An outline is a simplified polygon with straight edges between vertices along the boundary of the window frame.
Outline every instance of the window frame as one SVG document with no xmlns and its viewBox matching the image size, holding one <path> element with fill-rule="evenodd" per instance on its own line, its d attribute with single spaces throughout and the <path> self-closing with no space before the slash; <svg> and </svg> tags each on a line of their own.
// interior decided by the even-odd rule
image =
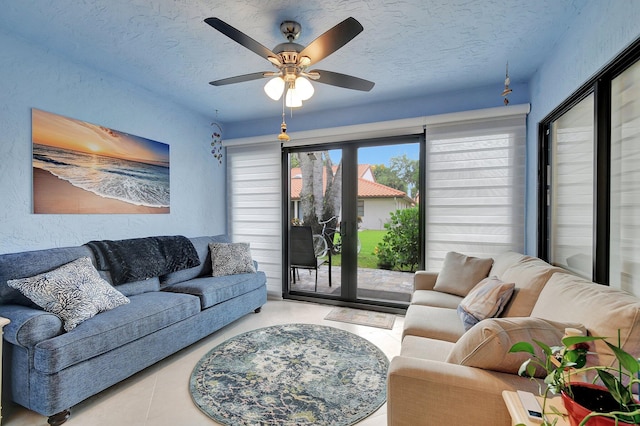
<svg viewBox="0 0 640 426">
<path fill-rule="evenodd" d="M 610 187 L 611 140 L 611 82 L 640 59 L 640 37 L 624 49 L 621 53 L 586 82 L 549 114 L 538 123 L 538 184 L 537 197 L 538 201 L 537 246 L 538 257 L 546 261 L 550 260 L 550 186 L 551 166 L 549 153 L 551 146 L 551 124 L 589 95 L 594 93 L 594 205 L 592 281 L 609 286 L 610 276 Z"/>
</svg>

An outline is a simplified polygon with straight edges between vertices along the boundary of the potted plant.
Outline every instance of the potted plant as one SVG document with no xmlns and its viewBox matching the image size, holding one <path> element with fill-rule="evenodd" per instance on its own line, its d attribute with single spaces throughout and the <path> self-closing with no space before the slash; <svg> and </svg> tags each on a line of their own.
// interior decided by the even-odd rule
<svg viewBox="0 0 640 426">
<path fill-rule="evenodd" d="M 538 356 L 533 345 L 528 342 L 519 342 L 511 347 L 510 352 L 525 352 L 530 354 L 530 358 L 523 363 L 519 371 L 519 375 L 533 378 L 537 367 L 542 368 L 546 374 L 544 381 L 545 387 L 539 392 L 543 398 L 543 413 L 546 413 L 546 404 L 549 393 L 561 394 L 572 426 L 586 426 L 640 424 L 640 404 L 633 398 L 632 385 L 640 383 L 638 376 L 640 369 L 640 361 L 620 348 L 620 336 L 618 336 L 618 346 L 613 345 L 601 337 L 583 336 L 567 336 L 562 339 L 562 346 L 549 346 L 542 342 L 534 340 L 535 344 L 542 350 L 543 356 Z M 585 367 L 590 343 L 596 340 L 603 340 L 616 356 L 618 367 L 596 366 Z M 589 371 L 596 373 L 592 382 L 581 382 Z M 555 425 L 556 420 L 550 423 L 545 419 L 542 425 L 549 426 Z M 553 407 L 551 411 L 558 415 L 563 415 Z M 594 384 L 599 379 L 602 385 Z"/>
</svg>

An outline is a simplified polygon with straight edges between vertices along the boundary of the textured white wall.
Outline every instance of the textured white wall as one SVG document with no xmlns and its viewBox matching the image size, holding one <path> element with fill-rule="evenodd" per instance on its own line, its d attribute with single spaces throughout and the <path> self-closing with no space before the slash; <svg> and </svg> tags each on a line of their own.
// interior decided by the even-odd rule
<svg viewBox="0 0 640 426">
<path fill-rule="evenodd" d="M 192 112 L 181 106 L 162 99 L 147 91 L 106 74 L 74 63 L 4 33 L 0 32 L 0 253 L 82 244 L 93 239 L 117 239 L 155 235 L 211 235 L 225 232 L 225 165 L 220 166 L 210 153 L 211 118 Z M 32 214 L 31 108 L 36 108 L 170 144 L 171 214 L 79 215 L 54 215 Z"/>
<path fill-rule="evenodd" d="M 601 0 L 591 2 L 583 9 L 582 13 L 567 29 L 565 36 L 557 46 L 549 46 L 552 53 L 529 83 L 531 106 L 531 111 L 528 117 L 527 144 L 527 164 L 526 253 L 536 255 L 537 211 L 537 125 L 547 115 L 640 35 L 640 0 Z"/>
</svg>

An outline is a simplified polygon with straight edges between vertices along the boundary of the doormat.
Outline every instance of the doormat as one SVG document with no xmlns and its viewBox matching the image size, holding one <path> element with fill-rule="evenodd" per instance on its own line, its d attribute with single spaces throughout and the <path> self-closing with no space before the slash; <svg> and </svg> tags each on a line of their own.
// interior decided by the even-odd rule
<svg viewBox="0 0 640 426">
<path fill-rule="evenodd" d="M 342 322 L 368 326 L 386 329 L 392 329 L 395 321 L 395 315 L 385 313 L 340 307 L 336 307 L 331 310 L 325 318 L 326 320 Z"/>
</svg>

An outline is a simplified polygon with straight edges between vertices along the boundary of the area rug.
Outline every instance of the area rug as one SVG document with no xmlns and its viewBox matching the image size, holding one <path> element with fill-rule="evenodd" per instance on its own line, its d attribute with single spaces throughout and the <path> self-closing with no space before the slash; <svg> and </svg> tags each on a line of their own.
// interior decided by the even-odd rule
<svg viewBox="0 0 640 426">
<path fill-rule="evenodd" d="M 392 329 L 395 321 L 395 315 L 358 309 L 345 308 L 341 307 L 333 308 L 325 318 L 327 320 L 343 322 L 388 329 Z"/>
<path fill-rule="evenodd" d="M 389 361 L 381 350 L 365 339 L 351 333 L 331 327 L 307 324 L 288 324 L 254 330 L 232 338 L 214 348 L 196 364 L 190 380 L 190 389 L 193 400 L 200 409 L 215 421 L 227 425 L 351 425 L 374 413 L 386 400 L 386 377 Z"/>
</svg>

